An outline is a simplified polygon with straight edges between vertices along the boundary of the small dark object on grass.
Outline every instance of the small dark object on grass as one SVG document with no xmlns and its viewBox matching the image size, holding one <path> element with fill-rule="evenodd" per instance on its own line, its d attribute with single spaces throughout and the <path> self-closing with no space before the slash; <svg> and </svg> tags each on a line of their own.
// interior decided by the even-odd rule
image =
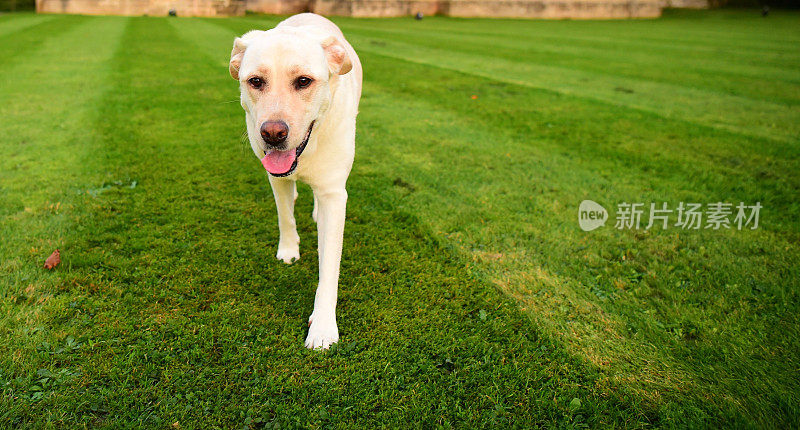
<svg viewBox="0 0 800 430">
<path fill-rule="evenodd" d="M 622 87 L 616 87 L 614 91 L 626 93 L 631 94 L 629 93 L 634 93 L 634 90 L 628 88 Z"/>
<path fill-rule="evenodd" d="M 424 16 L 422 12 L 417 12 L 415 15 L 415 19 L 418 20 L 422 20 Z"/>
<path fill-rule="evenodd" d="M 454 362 L 450 359 L 448 358 L 435 366 L 438 368 L 447 371 L 448 373 L 453 371 L 455 367 Z"/>
<path fill-rule="evenodd" d="M 766 5 L 764 5 L 761 12 L 762 17 L 764 17 L 768 16 L 769 12 L 769 7 Z"/>
<path fill-rule="evenodd" d="M 398 177 L 393 181 L 393 185 L 408 189 L 408 190 L 412 192 L 416 191 L 416 187 L 412 184 L 409 183 Z"/>
<path fill-rule="evenodd" d="M 176 17 L 177 15 L 177 11 L 175 9 L 171 9 L 168 11 L 168 15 L 172 17 Z"/>
<path fill-rule="evenodd" d="M 61 262 L 59 249 L 56 249 L 46 260 L 44 264 L 44 268 L 50 270 L 51 270 L 57 266 Z"/>
</svg>

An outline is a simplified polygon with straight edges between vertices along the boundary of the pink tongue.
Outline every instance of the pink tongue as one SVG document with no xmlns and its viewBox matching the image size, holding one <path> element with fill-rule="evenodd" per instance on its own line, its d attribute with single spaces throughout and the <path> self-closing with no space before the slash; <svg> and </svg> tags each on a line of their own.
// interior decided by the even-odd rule
<svg viewBox="0 0 800 430">
<path fill-rule="evenodd" d="M 269 173 L 276 174 L 282 174 L 288 172 L 291 168 L 296 158 L 296 150 L 279 151 L 273 150 L 273 151 L 265 155 L 261 160 L 263 166 Z"/>
</svg>

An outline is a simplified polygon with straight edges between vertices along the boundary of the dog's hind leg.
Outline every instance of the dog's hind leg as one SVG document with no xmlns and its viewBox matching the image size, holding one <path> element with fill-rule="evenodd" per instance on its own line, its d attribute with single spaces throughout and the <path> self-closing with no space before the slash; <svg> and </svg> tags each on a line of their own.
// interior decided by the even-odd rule
<svg viewBox="0 0 800 430">
<path fill-rule="evenodd" d="M 278 220 L 280 235 L 279 244 L 276 257 L 285 263 L 290 264 L 300 258 L 299 251 L 299 236 L 296 230 L 296 224 L 294 216 L 294 205 L 297 197 L 296 182 L 293 180 L 271 177 L 270 175 L 269 179 L 275 200 L 278 214 Z"/>
</svg>

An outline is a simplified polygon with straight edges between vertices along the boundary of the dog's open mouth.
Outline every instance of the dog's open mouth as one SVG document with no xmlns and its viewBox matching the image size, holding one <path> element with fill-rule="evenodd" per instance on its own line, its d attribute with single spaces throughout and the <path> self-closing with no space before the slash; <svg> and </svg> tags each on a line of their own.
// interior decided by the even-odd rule
<svg viewBox="0 0 800 430">
<path fill-rule="evenodd" d="M 263 166 L 270 174 L 276 177 L 282 177 L 290 175 L 296 169 L 299 157 L 305 148 L 310 137 L 315 121 L 312 121 L 307 132 L 305 137 L 299 146 L 292 150 L 279 151 L 277 150 L 265 151 L 265 155 L 261 160 Z"/>
</svg>

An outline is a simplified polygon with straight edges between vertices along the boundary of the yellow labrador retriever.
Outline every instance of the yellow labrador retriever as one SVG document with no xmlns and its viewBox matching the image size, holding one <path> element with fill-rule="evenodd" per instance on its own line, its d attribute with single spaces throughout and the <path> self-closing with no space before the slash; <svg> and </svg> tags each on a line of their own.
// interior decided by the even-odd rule
<svg viewBox="0 0 800 430">
<path fill-rule="evenodd" d="M 347 197 L 346 184 L 354 157 L 355 125 L 362 85 L 362 68 L 358 57 L 337 26 L 320 15 L 306 13 L 292 16 L 268 31 L 251 31 L 234 40 L 229 69 L 231 76 L 240 82 L 241 104 L 246 113 L 246 126 L 251 147 L 267 171 L 277 207 L 280 235 L 277 258 L 288 264 L 299 259 L 299 238 L 294 217 L 294 203 L 297 196 L 296 183 L 298 178 L 311 186 L 314 196 L 314 210 L 312 215 L 318 227 L 319 281 L 305 346 L 312 349 L 327 348 L 339 339 L 335 312 Z"/>
</svg>

